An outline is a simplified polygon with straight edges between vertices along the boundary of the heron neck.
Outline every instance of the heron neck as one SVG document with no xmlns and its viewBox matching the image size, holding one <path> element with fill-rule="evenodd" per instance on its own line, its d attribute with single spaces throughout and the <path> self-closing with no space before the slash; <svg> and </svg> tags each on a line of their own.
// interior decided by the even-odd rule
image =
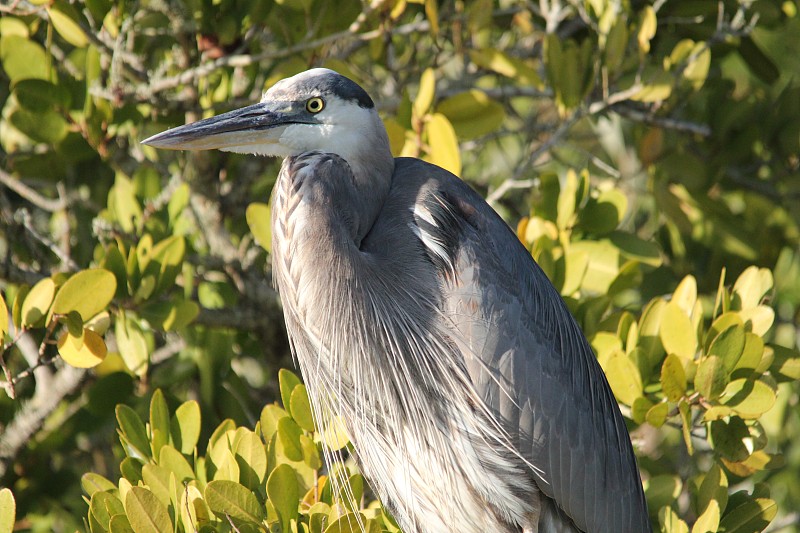
<svg viewBox="0 0 800 533">
<path fill-rule="evenodd" d="M 381 150 L 369 154 L 365 154 L 356 159 L 359 163 L 348 162 L 353 173 L 354 200 L 359 204 L 358 208 L 360 213 L 358 226 L 354 238 L 357 244 L 361 241 L 371 229 L 379 215 L 388 196 L 394 171 L 394 159 L 387 147 L 386 151 Z"/>
</svg>

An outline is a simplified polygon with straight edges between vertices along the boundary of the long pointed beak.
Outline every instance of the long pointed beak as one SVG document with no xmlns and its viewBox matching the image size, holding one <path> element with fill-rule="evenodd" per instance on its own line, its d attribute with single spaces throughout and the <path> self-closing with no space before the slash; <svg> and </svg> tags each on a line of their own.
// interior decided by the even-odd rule
<svg viewBox="0 0 800 533">
<path fill-rule="evenodd" d="M 143 140 L 142 144 L 164 149 L 177 150 L 205 150 L 209 149 L 234 150 L 256 145 L 272 144 L 278 142 L 281 133 L 269 131 L 291 123 L 284 114 L 269 110 L 266 104 L 259 103 L 165 131 Z"/>
</svg>

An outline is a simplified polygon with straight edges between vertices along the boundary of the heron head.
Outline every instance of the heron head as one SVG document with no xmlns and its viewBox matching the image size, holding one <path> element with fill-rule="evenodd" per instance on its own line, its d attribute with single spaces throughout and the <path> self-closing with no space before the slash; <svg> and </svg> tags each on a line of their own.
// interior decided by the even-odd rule
<svg viewBox="0 0 800 533">
<path fill-rule="evenodd" d="M 335 153 L 350 163 L 374 156 L 376 150 L 388 153 L 389 146 L 386 132 L 369 95 L 355 82 L 329 69 L 316 68 L 279 81 L 265 93 L 259 103 L 165 131 L 141 142 L 158 148 L 178 150 L 197 150 L 216 149 L 233 152 L 285 157 L 312 151 Z"/>
</svg>

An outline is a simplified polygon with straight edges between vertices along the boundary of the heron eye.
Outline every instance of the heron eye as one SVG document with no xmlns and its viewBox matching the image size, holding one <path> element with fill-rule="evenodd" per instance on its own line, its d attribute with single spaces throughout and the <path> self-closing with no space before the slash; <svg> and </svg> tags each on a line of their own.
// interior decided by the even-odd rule
<svg viewBox="0 0 800 533">
<path fill-rule="evenodd" d="M 314 97 L 309 99 L 306 103 L 306 108 L 308 112 L 314 113 L 318 113 L 324 109 L 325 103 L 320 97 Z"/>
</svg>

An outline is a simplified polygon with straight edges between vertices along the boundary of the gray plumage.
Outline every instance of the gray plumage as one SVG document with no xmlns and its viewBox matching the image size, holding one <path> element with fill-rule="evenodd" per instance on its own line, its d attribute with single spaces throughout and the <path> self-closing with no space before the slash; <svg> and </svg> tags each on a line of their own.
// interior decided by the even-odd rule
<svg viewBox="0 0 800 533">
<path fill-rule="evenodd" d="M 277 83 L 256 106 L 171 130 L 144 142 L 171 149 L 217 149 L 285 156 L 273 196 L 273 275 L 281 296 L 290 341 L 305 380 L 318 424 L 324 428 L 341 420 L 349 433 L 362 471 L 406 532 L 647 532 L 651 530 L 636 462 L 622 416 L 589 345 L 555 289 L 507 225 L 476 193 L 448 171 L 413 158 L 392 158 L 384 128 L 368 95 L 359 86 L 330 70 L 315 69 Z M 324 102 L 320 111 L 309 100 L 317 98 Z"/>
</svg>

